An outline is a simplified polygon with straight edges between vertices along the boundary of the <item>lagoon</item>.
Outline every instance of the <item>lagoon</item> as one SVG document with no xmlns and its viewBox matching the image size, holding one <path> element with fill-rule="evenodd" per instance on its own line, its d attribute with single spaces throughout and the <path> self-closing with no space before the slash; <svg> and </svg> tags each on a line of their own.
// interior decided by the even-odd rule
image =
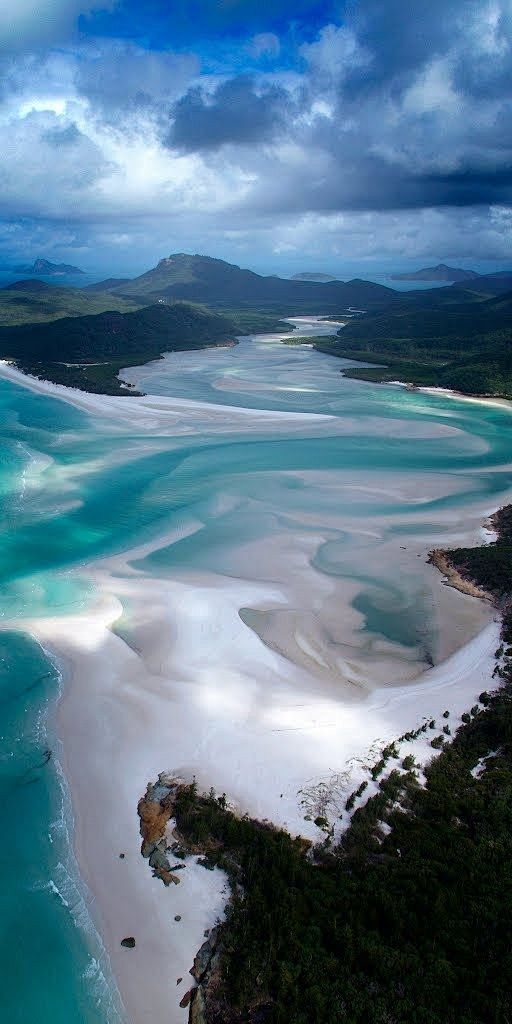
<svg viewBox="0 0 512 1024">
<path fill-rule="evenodd" d="M 140 1022 L 150 992 L 153 1024 L 186 1020 L 175 979 L 188 971 L 194 951 L 222 906 L 222 880 L 192 869 L 171 903 L 138 854 L 136 800 L 160 770 L 173 770 L 225 791 L 243 809 L 307 832 L 298 791 L 363 754 L 376 739 L 396 736 L 406 707 L 411 729 L 443 678 L 452 680 L 454 702 L 463 700 L 456 671 L 443 672 L 460 650 L 474 651 L 466 665 L 485 672 L 477 637 L 492 635 L 492 612 L 485 604 L 447 589 L 426 559 L 429 548 L 485 540 L 481 525 L 489 513 L 509 499 L 512 480 L 510 410 L 504 403 L 486 403 L 343 379 L 341 361 L 307 348 L 285 346 L 275 334 L 242 339 L 236 348 L 174 354 L 122 375 L 147 393 L 146 399 L 81 396 L 9 375 L 0 381 L 2 522 L 0 553 L 2 796 L 11 834 L 2 869 L 2 956 L 5 969 L 3 1021 Z M 305 336 L 333 329 L 317 321 L 294 321 Z M 136 929 L 137 950 L 121 949 L 119 940 Z M 397 692 L 412 695 L 398 713 Z M 184 918 L 180 933 L 172 921 L 175 911 Z M 163 959 L 170 966 L 164 984 L 160 978 Z"/>
</svg>

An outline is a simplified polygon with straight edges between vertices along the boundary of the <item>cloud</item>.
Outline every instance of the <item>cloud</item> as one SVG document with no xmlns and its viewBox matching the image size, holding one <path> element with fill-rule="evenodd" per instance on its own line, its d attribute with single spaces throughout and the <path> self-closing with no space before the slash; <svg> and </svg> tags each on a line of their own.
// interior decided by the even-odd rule
<svg viewBox="0 0 512 1024">
<path fill-rule="evenodd" d="M 89 14 L 97 8 L 105 9 L 114 6 L 115 0 L 16 0 L 16 3 L 1 3 L 0 8 L 0 45 L 4 51 L 9 50 L 19 51 L 61 41 L 74 32 L 80 16 Z"/>
<path fill-rule="evenodd" d="M 257 33 L 252 39 L 250 46 L 250 53 L 257 59 L 264 57 L 277 57 L 280 52 L 280 41 L 277 35 L 269 32 Z"/>
<path fill-rule="evenodd" d="M 7 48 L 0 93 L 0 145 L 2 149 L 0 212 L 13 245 L 20 246 L 23 233 L 51 247 L 51 232 L 86 248 L 110 250 L 114 263 L 142 258 L 150 262 L 171 247 L 215 252 L 254 264 L 255 252 L 351 253 L 367 260 L 377 253 L 417 252 L 448 259 L 476 252 L 494 259 L 512 257 L 508 211 L 512 200 L 512 33 L 510 0 L 467 1 L 411 0 L 405 13 L 402 0 L 365 0 L 346 5 L 342 20 L 300 21 L 311 10 L 317 20 L 322 5 L 300 0 L 293 25 L 283 25 L 287 6 L 280 0 L 266 12 L 255 1 L 202 5 L 198 37 L 210 26 L 209 48 L 189 53 L 163 37 L 151 50 L 130 0 L 116 7 L 116 18 L 125 17 L 125 38 L 78 36 L 75 31 L 79 16 L 104 6 L 104 0 L 40 0 L 39 6 L 20 0 Z M 154 0 L 136 9 L 159 25 L 170 8 Z M 220 28 L 227 36 L 212 57 Z M 232 42 L 242 29 L 244 11 L 248 15 L 245 35 Z"/>
<path fill-rule="evenodd" d="M 309 65 L 313 74 L 323 80 L 327 78 L 335 79 L 339 85 L 353 69 L 365 68 L 371 62 L 372 58 L 370 51 L 361 46 L 353 30 L 345 26 L 337 26 L 333 24 L 328 24 L 322 28 L 315 41 L 302 44 L 299 52 Z"/>
<path fill-rule="evenodd" d="M 55 215 L 60 209 L 68 215 L 76 209 L 81 197 L 86 202 L 87 193 L 109 171 L 109 165 L 99 147 L 72 122 L 67 123 L 52 111 L 33 111 L 23 117 L 6 120 L 0 127 L 0 147 L 2 151 L 2 172 L 0 202 L 0 213 L 5 219 Z"/>
<path fill-rule="evenodd" d="M 84 138 L 75 123 L 71 122 L 65 126 L 58 125 L 42 131 L 40 135 L 40 141 L 58 149 L 64 146 L 78 146 Z"/>
<path fill-rule="evenodd" d="M 169 146 L 185 152 L 215 150 L 227 144 L 244 145 L 267 141 L 284 127 L 287 109 L 291 106 L 291 98 L 283 88 L 273 85 L 258 90 L 252 78 L 244 75 L 221 83 L 211 95 L 198 86 L 191 89 L 176 103 L 172 110 L 173 123 L 166 140 Z"/>
<path fill-rule="evenodd" d="M 124 110 L 149 109 L 168 104 L 180 96 L 199 72 L 199 59 L 192 54 L 178 54 L 168 51 L 150 51 L 123 41 L 102 41 L 100 45 L 90 45 L 81 55 L 81 59 L 77 62 L 74 79 L 78 92 L 89 100 L 93 110 L 103 113 Z"/>
</svg>

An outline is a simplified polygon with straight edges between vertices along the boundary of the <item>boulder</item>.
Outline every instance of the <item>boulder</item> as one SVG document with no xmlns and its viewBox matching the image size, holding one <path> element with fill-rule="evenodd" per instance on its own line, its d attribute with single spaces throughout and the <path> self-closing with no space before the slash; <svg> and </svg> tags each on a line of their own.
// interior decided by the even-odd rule
<svg viewBox="0 0 512 1024">
<path fill-rule="evenodd" d="M 193 987 L 188 990 L 182 998 L 179 1004 L 181 1008 L 186 1008 L 189 1004 L 197 988 Z"/>
<path fill-rule="evenodd" d="M 194 963 L 190 972 L 197 982 L 202 980 L 209 966 L 217 946 L 219 934 L 219 928 L 217 926 L 211 930 L 209 936 L 199 949 L 194 959 Z"/>
<path fill-rule="evenodd" d="M 193 993 L 190 1004 L 189 1015 L 189 1024 L 206 1024 L 206 1007 L 202 988 L 200 985 Z"/>
</svg>

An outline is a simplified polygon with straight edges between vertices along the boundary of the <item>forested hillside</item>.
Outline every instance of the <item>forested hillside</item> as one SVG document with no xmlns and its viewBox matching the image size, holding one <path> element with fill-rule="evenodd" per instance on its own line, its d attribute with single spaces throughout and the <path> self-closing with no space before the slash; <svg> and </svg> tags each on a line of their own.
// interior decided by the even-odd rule
<svg viewBox="0 0 512 1024">
<path fill-rule="evenodd" d="M 234 339 L 236 325 L 224 316 L 184 303 L 150 306 L 129 313 L 107 312 L 96 315 L 61 319 L 45 324 L 0 328 L 0 356 L 12 360 L 25 371 L 52 381 L 90 390 L 125 395 L 116 376 L 121 368 L 158 358 L 163 352 L 202 348 L 214 344 L 224 344 Z"/>
<path fill-rule="evenodd" d="M 379 381 L 400 379 L 414 384 L 443 386 L 471 394 L 510 397 L 512 393 L 512 291 L 483 301 L 415 307 L 408 301 L 376 314 L 369 314 L 350 320 L 340 332 L 337 340 L 318 343 L 317 348 L 332 355 L 386 365 L 379 368 L 355 368 L 345 371 L 347 376 Z"/>
</svg>

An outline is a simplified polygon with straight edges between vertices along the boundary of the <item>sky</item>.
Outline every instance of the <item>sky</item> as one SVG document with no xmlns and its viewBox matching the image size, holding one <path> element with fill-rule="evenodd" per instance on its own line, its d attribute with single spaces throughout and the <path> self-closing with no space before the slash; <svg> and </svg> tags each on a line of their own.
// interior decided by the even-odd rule
<svg viewBox="0 0 512 1024">
<path fill-rule="evenodd" d="M 0 264 L 31 260 L 38 256 L 74 263 L 88 271 L 134 275 L 171 253 L 184 251 L 213 255 L 262 272 L 283 274 L 315 270 L 363 275 L 442 261 L 483 270 L 512 266 L 512 0 L 293 0 L 15 0 L 0 0 Z"/>
</svg>

